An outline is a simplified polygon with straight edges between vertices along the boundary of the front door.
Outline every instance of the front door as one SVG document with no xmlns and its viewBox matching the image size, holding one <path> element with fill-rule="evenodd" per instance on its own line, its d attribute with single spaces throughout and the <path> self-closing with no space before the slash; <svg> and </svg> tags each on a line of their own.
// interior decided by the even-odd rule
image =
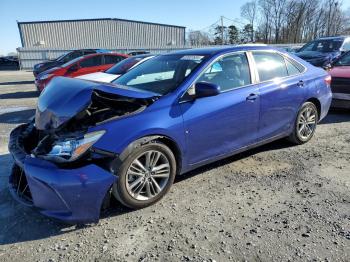
<svg viewBox="0 0 350 262">
<path fill-rule="evenodd" d="M 187 141 L 187 152 L 190 165 L 226 154 L 248 145 L 256 142 L 259 119 L 259 99 L 258 86 L 252 84 L 248 60 L 244 52 L 224 56 L 212 64 L 200 77 L 196 82 L 207 82 L 214 83 L 220 86 L 221 92 L 219 95 L 210 97 L 200 98 L 181 103 L 182 110 Z M 191 87 L 188 92 L 192 92 Z"/>
</svg>

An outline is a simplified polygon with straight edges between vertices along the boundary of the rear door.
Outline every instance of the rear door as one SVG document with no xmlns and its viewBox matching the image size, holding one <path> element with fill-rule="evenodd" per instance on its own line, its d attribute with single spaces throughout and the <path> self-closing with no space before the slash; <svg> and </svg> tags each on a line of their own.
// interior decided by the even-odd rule
<svg viewBox="0 0 350 262">
<path fill-rule="evenodd" d="M 96 72 L 103 71 L 103 68 L 101 68 L 103 62 L 102 61 L 102 55 L 95 55 L 82 59 L 79 63 L 79 69 L 68 74 L 70 77 L 74 77 L 87 74 Z"/>
<path fill-rule="evenodd" d="M 295 61 L 287 58 L 277 52 L 271 51 L 254 51 L 252 53 L 256 65 L 257 73 L 260 82 L 259 86 L 260 100 L 260 111 L 259 132 L 258 136 L 260 141 L 271 138 L 284 134 L 289 131 L 295 120 L 296 115 L 305 96 L 305 90 L 304 86 L 307 84 L 302 73 L 304 69 L 302 65 L 299 64 Z"/>
<path fill-rule="evenodd" d="M 104 71 L 108 69 L 114 65 L 118 63 L 124 59 L 124 57 L 116 55 L 106 54 L 104 56 L 103 64 L 102 68 L 103 66 L 103 71 Z"/>
</svg>

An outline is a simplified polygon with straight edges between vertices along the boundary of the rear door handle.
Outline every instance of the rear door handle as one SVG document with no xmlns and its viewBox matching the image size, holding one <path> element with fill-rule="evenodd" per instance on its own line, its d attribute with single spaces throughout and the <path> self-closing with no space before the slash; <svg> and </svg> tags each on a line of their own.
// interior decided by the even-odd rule
<svg viewBox="0 0 350 262">
<path fill-rule="evenodd" d="M 304 82 L 305 81 L 301 80 L 297 83 L 297 86 L 302 87 L 304 86 Z"/>
<path fill-rule="evenodd" d="M 246 100 L 249 101 L 254 101 L 258 98 L 258 94 L 252 93 L 250 94 L 248 94 L 250 95 L 246 97 Z"/>
</svg>

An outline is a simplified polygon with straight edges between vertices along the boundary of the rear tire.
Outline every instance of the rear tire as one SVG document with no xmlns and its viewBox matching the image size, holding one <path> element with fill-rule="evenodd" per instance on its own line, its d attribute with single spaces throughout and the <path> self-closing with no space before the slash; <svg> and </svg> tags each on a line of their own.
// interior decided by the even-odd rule
<svg viewBox="0 0 350 262">
<path fill-rule="evenodd" d="M 288 138 L 288 140 L 295 144 L 299 144 L 297 145 L 303 144 L 307 142 L 313 137 L 318 121 L 319 117 L 318 115 L 318 111 L 315 105 L 311 102 L 305 102 L 301 107 L 297 115 L 294 125 L 293 131 L 291 134 Z"/>
<path fill-rule="evenodd" d="M 151 141 L 151 142 L 137 146 L 123 159 L 121 159 L 121 163 L 119 167 L 113 168 L 117 174 L 118 178 L 117 182 L 112 186 L 112 194 L 124 205 L 133 209 L 140 209 L 152 205 L 161 199 L 170 189 L 174 181 L 176 173 L 176 161 L 173 152 L 164 144 L 158 141 Z"/>
</svg>

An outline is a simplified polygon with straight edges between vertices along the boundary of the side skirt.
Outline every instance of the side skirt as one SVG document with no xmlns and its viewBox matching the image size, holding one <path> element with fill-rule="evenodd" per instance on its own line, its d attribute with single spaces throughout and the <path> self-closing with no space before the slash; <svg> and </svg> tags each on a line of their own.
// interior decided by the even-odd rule
<svg viewBox="0 0 350 262">
<path fill-rule="evenodd" d="M 190 165 L 185 169 L 182 170 L 180 174 L 181 175 L 185 173 L 195 169 L 202 166 L 221 160 L 240 153 L 249 150 L 272 142 L 279 139 L 287 137 L 289 135 L 289 131 L 281 134 L 255 143 L 247 146 L 245 146 L 233 151 L 225 154 L 219 155 L 213 158 L 204 160 L 200 162 Z"/>
</svg>

